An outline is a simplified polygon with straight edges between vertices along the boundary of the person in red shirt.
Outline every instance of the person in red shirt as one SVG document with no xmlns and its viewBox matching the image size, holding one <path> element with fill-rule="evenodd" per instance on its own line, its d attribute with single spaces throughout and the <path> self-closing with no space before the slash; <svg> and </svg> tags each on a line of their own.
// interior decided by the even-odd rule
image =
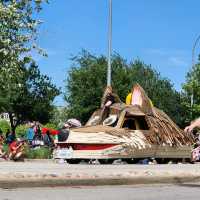
<svg viewBox="0 0 200 200">
<path fill-rule="evenodd" d="M 7 157 L 6 153 L 3 149 L 4 139 L 2 135 L 0 137 L 0 158 L 7 159 Z"/>
<path fill-rule="evenodd" d="M 21 158 L 23 154 L 23 150 L 24 142 L 19 140 L 20 141 L 16 141 L 16 140 L 12 142 L 9 146 L 9 150 L 10 154 L 9 152 L 9 157 L 11 160 L 15 160 L 15 161 L 20 159 Z"/>
</svg>

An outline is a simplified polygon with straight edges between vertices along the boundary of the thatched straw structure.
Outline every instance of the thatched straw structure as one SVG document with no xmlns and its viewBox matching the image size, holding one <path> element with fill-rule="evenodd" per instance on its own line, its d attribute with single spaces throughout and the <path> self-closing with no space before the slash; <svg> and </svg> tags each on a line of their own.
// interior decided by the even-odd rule
<svg viewBox="0 0 200 200">
<path fill-rule="evenodd" d="M 142 148 L 153 145 L 164 145 L 177 146 L 190 145 L 194 142 L 192 137 L 183 132 L 170 118 L 167 114 L 155 107 L 153 105 L 151 101 L 148 97 L 143 89 L 140 85 L 136 84 L 132 90 L 132 94 L 131 105 L 127 105 L 123 103 L 114 103 L 110 108 L 110 114 L 117 115 L 118 119 L 114 126 L 105 126 L 100 123 L 98 118 L 101 113 L 103 108 L 95 111 L 87 123 L 85 127 L 80 128 L 72 130 L 72 133 L 68 140 L 70 142 L 77 141 L 84 143 L 125 143 L 135 147 Z M 133 128 L 128 128 L 124 126 L 125 121 L 131 119 L 133 120 L 128 123 Z M 133 127 L 131 123 L 135 123 Z"/>
</svg>

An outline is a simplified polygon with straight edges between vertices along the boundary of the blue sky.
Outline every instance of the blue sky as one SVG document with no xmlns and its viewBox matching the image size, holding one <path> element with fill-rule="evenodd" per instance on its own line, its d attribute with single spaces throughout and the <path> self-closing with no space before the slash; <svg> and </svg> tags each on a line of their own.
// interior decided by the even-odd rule
<svg viewBox="0 0 200 200">
<path fill-rule="evenodd" d="M 192 47 L 196 38 L 200 33 L 200 28 L 199 24 L 200 12 L 199 13 L 200 4 L 199 0 L 128 0 L 113 0 L 113 51 L 118 53 L 129 61 L 138 58 L 145 62 L 146 64 L 150 64 L 165 77 L 169 78 L 172 82 L 177 90 L 181 90 L 181 84 L 185 81 L 185 76 L 191 67 Z M 37 60 L 42 72 L 50 76 L 55 84 L 59 87 L 63 87 L 67 74 L 67 70 L 71 66 L 70 57 L 79 53 L 81 49 L 85 49 L 96 55 L 102 54 L 107 55 L 108 12 L 108 0 L 50 0 L 50 3 L 43 6 L 43 9 L 39 16 L 44 22 L 39 30 L 39 36 L 38 43 L 48 54 L 47 59 L 35 54 L 35 59 Z M 58 105 L 63 105 L 64 103 L 61 96 L 54 101 Z M 200 48 L 197 46 L 195 59 L 197 62 L 197 56 L 199 52 Z"/>
</svg>

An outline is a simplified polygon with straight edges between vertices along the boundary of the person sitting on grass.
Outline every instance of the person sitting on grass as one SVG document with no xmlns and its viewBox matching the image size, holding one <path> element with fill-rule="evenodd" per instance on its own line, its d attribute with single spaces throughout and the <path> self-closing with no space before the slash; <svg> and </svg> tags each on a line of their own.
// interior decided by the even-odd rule
<svg viewBox="0 0 200 200">
<path fill-rule="evenodd" d="M 3 134 L 0 134 L 0 143 L 4 143 L 5 138 L 4 138 Z"/>
<path fill-rule="evenodd" d="M 0 158 L 7 159 L 7 155 L 5 151 L 3 150 L 4 140 L 0 140 Z"/>
<path fill-rule="evenodd" d="M 21 159 L 23 154 L 24 146 L 24 142 L 26 142 L 22 140 L 18 138 L 18 139 L 14 141 L 10 144 L 9 145 L 9 159 L 12 160 L 16 161 Z"/>
</svg>

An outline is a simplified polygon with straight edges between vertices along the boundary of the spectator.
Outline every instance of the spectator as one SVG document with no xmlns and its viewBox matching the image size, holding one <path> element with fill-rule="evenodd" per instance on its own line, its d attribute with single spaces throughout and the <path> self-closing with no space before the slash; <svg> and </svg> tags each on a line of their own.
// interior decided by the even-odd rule
<svg viewBox="0 0 200 200">
<path fill-rule="evenodd" d="M 70 120 L 69 118 L 65 124 L 64 123 L 64 128 L 68 129 L 73 128 L 77 128 L 82 126 L 81 122 L 79 120 L 72 118 Z"/>
<path fill-rule="evenodd" d="M 10 129 L 7 129 L 6 134 L 6 141 L 10 132 Z"/>
<path fill-rule="evenodd" d="M 42 136 L 41 129 L 39 125 L 37 125 L 34 130 L 34 136 L 33 140 L 42 141 Z"/>
<path fill-rule="evenodd" d="M 6 156 L 6 152 L 4 152 L 3 147 L 4 142 L 4 138 L 3 135 L 0 135 L 0 158 L 6 159 L 7 157 Z"/>
<path fill-rule="evenodd" d="M 9 146 L 9 157 L 11 160 L 15 160 L 15 161 L 20 159 L 22 157 L 23 153 L 23 151 L 24 141 L 23 141 L 19 139 L 16 141 L 16 140 L 12 142 Z"/>
<path fill-rule="evenodd" d="M 196 128 L 200 128 L 200 118 L 197 119 L 191 122 L 189 126 L 185 127 L 184 131 L 188 133 L 192 133 L 195 139 L 194 149 L 192 151 L 192 161 L 199 161 L 200 159 L 200 148 L 199 144 L 200 146 L 199 136 L 198 132 L 192 131 Z"/>
<path fill-rule="evenodd" d="M 62 142 L 66 141 L 69 135 L 69 128 L 65 128 L 67 127 L 65 126 L 61 129 L 60 129 L 56 139 L 56 141 L 61 142 Z"/>
<path fill-rule="evenodd" d="M 3 148 L 3 144 L 1 142 L 0 144 L 0 158 L 7 159 L 6 152 L 4 152 Z"/>
<path fill-rule="evenodd" d="M 3 132 L 0 132 L 0 143 L 3 143 L 4 141 L 4 139 Z M 1 129 L 0 128 L 0 130 L 1 130 Z"/>
<path fill-rule="evenodd" d="M 47 130 L 46 134 L 43 135 L 43 137 L 44 145 L 49 146 L 53 146 L 54 144 L 54 142 L 50 134 L 49 130 Z"/>
<path fill-rule="evenodd" d="M 16 137 L 14 132 L 10 132 L 8 135 L 7 140 L 6 138 L 6 143 L 9 144 L 11 144 L 14 140 L 15 142 Z"/>
<path fill-rule="evenodd" d="M 32 140 L 33 140 L 35 133 L 34 135 L 34 131 L 33 127 L 34 129 L 34 124 L 30 124 L 32 125 L 27 129 L 26 134 L 26 139 L 27 139 L 29 144 L 31 145 L 32 144 Z"/>
<path fill-rule="evenodd" d="M 191 122 L 191 124 L 189 126 L 185 127 L 184 131 L 187 132 L 191 133 L 192 132 L 194 128 L 200 128 L 200 118 L 197 119 Z"/>
</svg>

